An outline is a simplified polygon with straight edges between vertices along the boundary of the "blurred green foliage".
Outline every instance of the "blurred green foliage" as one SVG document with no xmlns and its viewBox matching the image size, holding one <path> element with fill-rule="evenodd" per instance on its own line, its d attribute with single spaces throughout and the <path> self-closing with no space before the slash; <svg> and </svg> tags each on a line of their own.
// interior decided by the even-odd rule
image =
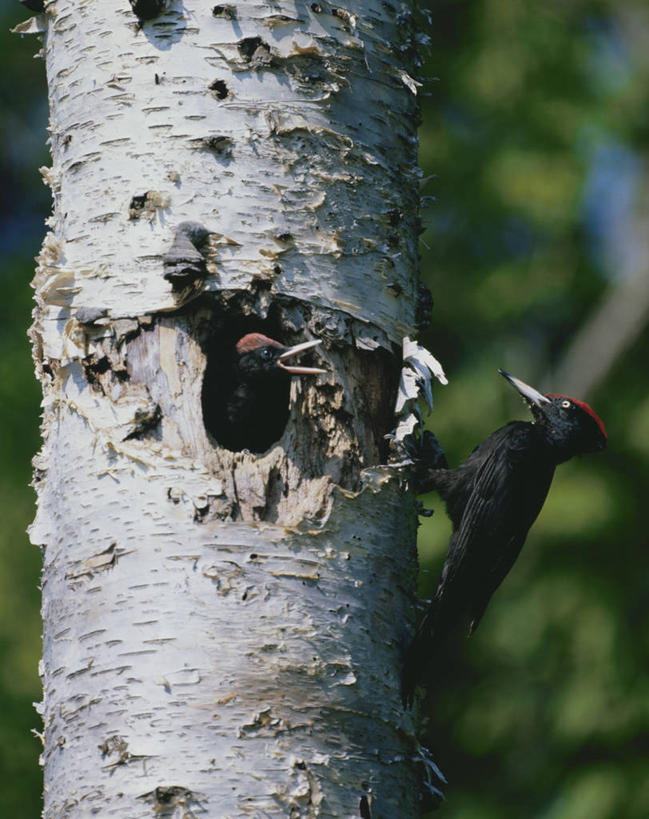
<svg viewBox="0 0 649 819">
<path fill-rule="evenodd" d="M 455 465 L 491 430 L 512 417 L 526 417 L 522 404 L 495 371 L 501 365 L 530 383 L 564 392 L 570 387 L 550 380 L 576 332 L 624 274 L 615 263 L 627 252 L 612 228 L 643 206 L 633 184 L 647 180 L 649 10 L 645 0 L 439 0 L 432 4 L 421 158 L 424 176 L 437 175 L 423 186 L 422 195 L 436 197 L 425 209 L 421 272 L 436 298 L 433 324 L 422 340 L 445 363 L 451 384 L 436 391 L 437 407 L 430 421 Z M 649 396 L 646 376 L 649 340 L 646 332 L 636 338 L 587 398 L 606 422 L 610 451 L 559 468 L 549 499 L 516 566 L 494 598 L 476 636 L 451 650 L 430 703 L 429 744 L 449 780 L 448 799 L 437 815 L 452 819 L 634 819 L 649 817 L 649 546 L 641 512 L 646 501 L 649 454 Z M 0 0 L 0 86 L 2 299 L 0 397 L 4 434 L 0 440 L 0 735 L 0 773 L 5 784 L 0 816 L 36 819 L 40 810 L 39 742 L 28 733 L 40 723 L 30 704 L 39 698 L 38 554 L 23 534 L 34 513 L 29 460 L 38 447 L 38 391 L 25 336 L 30 310 L 29 282 L 50 204 L 36 168 L 47 163 L 43 63 L 33 59 L 36 41 L 7 34 L 26 13 L 16 0 Z M 433 593 L 451 529 L 435 496 L 427 500 L 438 512 L 419 529 L 423 595 Z"/>
<path fill-rule="evenodd" d="M 30 545 L 25 531 L 33 518 L 34 493 L 28 486 L 31 479 L 31 458 L 39 446 L 39 412 L 40 390 L 35 380 L 26 332 L 30 322 L 32 292 L 29 285 L 34 271 L 33 257 L 38 251 L 43 233 L 43 221 L 50 211 L 50 198 L 37 169 L 48 162 L 46 123 L 47 119 L 44 69 L 42 61 L 34 59 L 35 43 L 10 34 L 8 30 L 27 15 L 20 3 L 0 0 L 0 233 L 2 297 L 0 301 L 0 411 L 2 422 L 0 445 L 0 691 L 0 777 L 4 783 L 0 809 L 0 817 L 34 819 L 40 815 L 42 779 L 38 761 L 40 741 L 29 732 L 42 726 L 32 704 L 41 699 L 38 665 L 40 654 L 39 578 L 40 556 L 37 549 Z"/>
<path fill-rule="evenodd" d="M 587 319 L 630 272 L 623 264 L 628 248 L 615 232 L 616 221 L 647 223 L 646 169 L 649 83 L 649 7 L 646 3 L 581 0 L 537 3 L 526 0 L 442 0 L 428 5 L 432 14 L 421 154 L 426 194 L 437 197 L 425 212 L 421 273 L 435 296 L 433 323 L 422 340 L 445 364 L 450 385 L 436 389 L 436 410 L 429 420 L 455 466 L 491 431 L 512 418 L 527 418 L 525 406 L 495 371 L 501 366 L 538 387 L 569 394 L 571 386 L 551 379 Z M 512 573 L 497 592 L 475 637 L 451 648 L 429 703 L 428 743 L 449 780 L 447 801 L 436 815 L 454 819 L 634 819 L 649 816 L 649 544 L 641 513 L 647 501 L 649 465 L 648 333 L 636 337 L 586 398 L 605 421 L 610 447 L 604 455 L 581 458 L 559 467 L 549 498 Z M 451 532 L 442 504 L 434 495 L 425 500 L 437 513 L 422 523 L 419 539 L 422 595 L 432 596 Z M 637 265 L 649 276 L 649 257 Z"/>
</svg>

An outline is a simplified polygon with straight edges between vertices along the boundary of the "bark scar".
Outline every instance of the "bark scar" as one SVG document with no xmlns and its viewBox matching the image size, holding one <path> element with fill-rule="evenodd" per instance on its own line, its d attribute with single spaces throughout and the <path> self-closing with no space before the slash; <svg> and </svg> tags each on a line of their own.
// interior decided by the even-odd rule
<svg viewBox="0 0 649 819">
<path fill-rule="evenodd" d="M 186 301 L 189 294 L 197 295 L 202 289 L 205 278 L 207 274 L 205 252 L 210 233 L 201 223 L 188 221 L 181 223 L 177 226 L 172 245 L 163 258 L 164 271 L 164 278 L 171 283 L 174 292 L 183 295 L 182 301 Z"/>
</svg>

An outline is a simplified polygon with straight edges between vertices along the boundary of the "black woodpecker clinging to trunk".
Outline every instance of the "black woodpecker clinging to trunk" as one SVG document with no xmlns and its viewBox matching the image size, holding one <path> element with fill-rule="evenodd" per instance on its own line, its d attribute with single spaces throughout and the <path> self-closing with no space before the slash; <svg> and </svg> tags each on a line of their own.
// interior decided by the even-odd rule
<svg viewBox="0 0 649 819">
<path fill-rule="evenodd" d="M 407 651 L 403 676 L 403 702 L 410 703 L 417 682 L 425 682 L 438 656 L 439 648 L 450 632 L 463 623 L 468 623 L 469 635 L 475 631 L 493 594 L 511 569 L 547 496 L 556 466 L 576 455 L 603 450 L 608 439 L 602 421 L 586 403 L 563 395 L 543 394 L 503 370 L 498 370 L 518 391 L 531 409 L 534 422 L 512 421 L 494 432 L 475 448 L 464 463 L 457 469 L 433 468 L 423 460 L 416 463 L 419 492 L 436 491 L 444 501 L 453 526 L 448 552 L 436 592 Z M 428 445 L 428 453 L 437 453 L 436 468 L 439 464 L 439 449 Z"/>
</svg>

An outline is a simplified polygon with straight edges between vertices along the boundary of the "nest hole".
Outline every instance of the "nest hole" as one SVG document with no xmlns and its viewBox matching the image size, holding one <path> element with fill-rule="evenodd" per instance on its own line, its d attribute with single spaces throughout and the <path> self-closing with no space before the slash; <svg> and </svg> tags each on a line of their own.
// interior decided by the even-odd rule
<svg viewBox="0 0 649 819">
<path fill-rule="evenodd" d="M 282 437 L 289 416 L 290 376 L 252 380 L 246 378 L 238 371 L 236 348 L 237 342 L 249 333 L 260 333 L 283 344 L 287 342 L 277 310 L 270 309 L 268 317 L 264 319 L 254 316 L 227 316 L 216 326 L 211 327 L 203 344 L 206 362 L 202 388 L 202 410 L 206 431 L 221 446 L 231 451 L 247 450 L 256 454 L 265 452 Z"/>
</svg>

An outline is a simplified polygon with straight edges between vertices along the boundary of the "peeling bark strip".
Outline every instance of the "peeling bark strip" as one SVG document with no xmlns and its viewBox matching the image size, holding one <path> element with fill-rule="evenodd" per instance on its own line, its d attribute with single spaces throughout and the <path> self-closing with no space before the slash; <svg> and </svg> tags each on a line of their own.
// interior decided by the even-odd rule
<svg viewBox="0 0 649 819">
<path fill-rule="evenodd" d="M 31 540 L 43 547 L 45 818 L 189 816 L 415 817 L 422 755 L 399 696 L 401 656 L 414 620 L 415 516 L 397 469 L 383 466 L 399 377 L 401 336 L 412 334 L 415 313 L 417 202 L 415 83 L 403 61 L 414 49 L 408 10 L 377 0 L 332 5 L 283 0 L 214 6 L 204 3 L 52 0 L 29 31 L 43 31 L 51 110 L 52 168 L 42 170 L 55 199 L 35 278 L 34 357 L 44 393 L 43 448 L 34 465 L 39 502 Z M 219 382 L 237 340 L 250 331 L 265 333 L 288 345 L 318 337 L 317 361 L 329 374 L 292 382 L 285 430 L 262 456 L 226 450 L 218 441 Z"/>
</svg>

